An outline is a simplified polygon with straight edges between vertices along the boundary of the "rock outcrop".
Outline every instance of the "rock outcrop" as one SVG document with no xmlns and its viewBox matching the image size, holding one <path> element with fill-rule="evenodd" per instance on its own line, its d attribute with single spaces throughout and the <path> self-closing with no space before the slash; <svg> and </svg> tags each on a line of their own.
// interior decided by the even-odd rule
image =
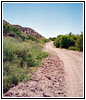
<svg viewBox="0 0 86 100">
<path fill-rule="evenodd" d="M 23 27 L 19 25 L 12 25 L 16 27 L 20 30 L 20 31 L 26 35 L 30 36 L 39 37 L 37 38 L 41 38 L 44 37 L 37 32 L 31 28 L 25 27 Z"/>
<path fill-rule="evenodd" d="M 23 27 L 19 25 L 13 25 L 4 20 L 3 19 L 3 24 L 8 24 L 12 26 L 12 27 L 16 27 L 20 30 L 22 34 L 24 34 L 28 36 L 33 36 L 39 38 L 45 38 L 37 32 L 31 28 L 25 27 Z M 3 33 L 6 33 L 6 29 L 5 31 L 3 27 Z"/>
</svg>

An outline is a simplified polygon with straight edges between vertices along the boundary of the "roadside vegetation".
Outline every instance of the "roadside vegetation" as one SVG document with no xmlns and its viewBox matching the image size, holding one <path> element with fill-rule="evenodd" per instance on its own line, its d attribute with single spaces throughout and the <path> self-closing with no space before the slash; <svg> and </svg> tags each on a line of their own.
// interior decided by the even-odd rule
<svg viewBox="0 0 86 100">
<path fill-rule="evenodd" d="M 56 39 L 56 38 L 57 37 L 52 37 L 54 38 L 48 38 L 53 41 Z"/>
<path fill-rule="evenodd" d="M 71 50 L 83 51 L 83 33 L 82 31 L 80 35 L 75 35 L 71 33 L 70 33 L 66 35 L 58 35 L 56 39 L 54 39 L 54 44 L 58 49 L 58 47 L 63 48 L 65 48 Z"/>
<path fill-rule="evenodd" d="M 35 38 L 37 37 L 30 36 L 26 36 L 19 31 L 18 28 L 12 26 L 7 24 L 4 24 L 3 27 L 4 32 L 3 43 L 3 92 L 7 92 L 9 89 L 10 88 L 16 85 L 20 82 L 29 80 L 31 79 L 30 74 L 32 71 L 36 69 L 36 66 L 41 66 L 41 64 L 42 60 L 48 56 L 48 53 L 43 51 L 42 52 L 43 45 L 44 43 L 49 41 L 49 40 L 44 38 L 40 39 Z"/>
</svg>

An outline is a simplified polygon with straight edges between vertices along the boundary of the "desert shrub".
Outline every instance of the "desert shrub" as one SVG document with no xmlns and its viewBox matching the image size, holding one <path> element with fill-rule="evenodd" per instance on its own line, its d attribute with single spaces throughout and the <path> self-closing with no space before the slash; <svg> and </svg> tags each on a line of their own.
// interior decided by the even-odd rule
<svg viewBox="0 0 86 100">
<path fill-rule="evenodd" d="M 48 38 L 53 41 L 56 39 L 54 36 L 53 38 Z"/>
<path fill-rule="evenodd" d="M 61 43 L 61 41 L 62 35 L 58 35 L 58 37 L 54 40 L 54 44 L 57 48 L 60 47 Z"/>
<path fill-rule="evenodd" d="M 54 42 L 54 44 L 57 48 L 61 46 L 60 45 L 59 39 L 56 39 Z"/>
<path fill-rule="evenodd" d="M 26 40 L 28 38 L 20 32 L 19 31 L 14 33 L 18 35 L 16 36 L 19 36 L 22 40 Z"/>
<path fill-rule="evenodd" d="M 18 32 L 20 30 L 18 28 L 14 26 L 15 27 L 12 27 L 13 32 Z"/>
<path fill-rule="evenodd" d="M 12 27 L 11 25 L 7 24 L 3 24 L 3 30 L 4 32 L 2 33 L 12 33 L 13 32 Z"/>
<path fill-rule="evenodd" d="M 75 35 L 70 32 L 68 35 L 61 35 L 57 36 L 57 37 L 54 41 L 54 45 L 57 47 L 63 48 L 67 48 L 71 50 L 74 50 L 83 51 L 83 32 L 79 35 Z"/>
<path fill-rule="evenodd" d="M 3 80 L 3 90 L 4 92 L 8 91 L 9 88 L 18 84 L 19 81 L 28 80 L 29 80 L 28 72 L 27 74 L 26 71 L 24 68 L 20 68 L 18 65 L 11 62 L 6 61 L 5 63 L 4 61 L 3 68 L 3 75 L 4 73 Z"/>
<path fill-rule="evenodd" d="M 36 40 L 38 41 L 38 42 L 42 44 L 46 44 L 44 43 L 51 41 L 48 39 L 44 38 L 40 38 Z"/>
<path fill-rule="evenodd" d="M 30 78 L 27 73 L 27 69 L 31 67 L 40 65 L 43 59 L 47 57 L 48 55 L 48 53 L 47 53 L 43 51 L 42 52 L 42 47 L 40 43 L 38 43 L 35 41 L 30 40 L 22 41 L 16 39 L 11 37 L 4 37 L 3 40 L 3 63 L 4 61 L 3 66 L 3 73 L 4 81 L 3 85 L 4 83 L 3 89 L 4 87 L 4 92 L 6 92 L 12 85 L 12 84 L 16 85 L 17 83 L 22 81 L 29 80 Z"/>
<path fill-rule="evenodd" d="M 13 86 L 17 85 L 18 84 L 18 80 L 17 77 L 12 74 L 11 74 L 7 76 L 4 76 L 3 81 L 3 92 L 7 92 L 9 89 L 10 88 Z"/>
<path fill-rule="evenodd" d="M 40 60 L 42 60 L 42 58 L 46 58 L 48 55 L 48 53 L 46 52 L 39 52 L 36 58 Z"/>
<path fill-rule="evenodd" d="M 26 56 L 26 61 L 28 65 L 29 66 L 33 67 L 34 66 L 40 65 L 43 58 L 46 58 L 48 55 L 48 53 L 42 51 L 41 53 L 40 49 L 36 49 L 33 47 L 32 46 L 31 51 L 28 52 Z"/>
<path fill-rule="evenodd" d="M 3 91 L 4 93 L 8 91 L 11 86 L 11 83 L 7 76 L 4 76 L 3 79 Z"/>
<path fill-rule="evenodd" d="M 28 36 L 27 38 L 28 40 L 37 41 L 37 37 L 32 36 Z"/>
<path fill-rule="evenodd" d="M 78 48 L 74 46 L 71 46 L 67 49 L 71 50 L 75 50 L 73 51 L 78 50 Z"/>
<path fill-rule="evenodd" d="M 75 44 L 75 43 L 72 37 L 69 38 L 68 36 L 62 36 L 60 43 L 60 47 L 63 48 L 68 48 L 70 46 L 74 46 Z"/>
<path fill-rule="evenodd" d="M 16 85 L 18 84 L 18 77 L 14 76 L 16 75 L 11 73 L 11 75 L 8 75 L 8 80 L 10 80 L 10 83 Z"/>
<path fill-rule="evenodd" d="M 77 41 L 76 39 L 75 46 L 80 50 L 78 51 L 83 51 L 83 33 L 81 33 L 81 34 L 77 36 Z"/>
<path fill-rule="evenodd" d="M 71 33 L 67 34 L 69 35 L 62 35 L 56 36 L 58 37 L 54 40 L 54 44 L 56 47 L 67 48 L 70 46 L 74 46 L 75 44 L 75 39 L 76 39 L 74 35 Z"/>
<path fill-rule="evenodd" d="M 30 41 L 30 40 L 26 42 L 22 42 L 22 43 L 17 41 L 16 39 L 10 38 L 4 38 L 3 45 L 3 60 L 6 61 L 13 61 L 14 63 L 15 60 L 20 62 L 20 65 L 24 64 L 26 63 L 24 62 L 27 62 L 32 63 L 31 67 L 32 65 L 35 66 L 34 62 L 35 63 L 36 63 L 38 59 L 37 58 L 40 54 L 41 59 L 42 58 L 46 57 L 44 56 L 47 55 L 45 52 L 41 51 L 42 47 L 41 48 L 40 44 L 34 43 L 36 42 Z M 21 63 L 22 61 L 22 64 Z"/>
</svg>

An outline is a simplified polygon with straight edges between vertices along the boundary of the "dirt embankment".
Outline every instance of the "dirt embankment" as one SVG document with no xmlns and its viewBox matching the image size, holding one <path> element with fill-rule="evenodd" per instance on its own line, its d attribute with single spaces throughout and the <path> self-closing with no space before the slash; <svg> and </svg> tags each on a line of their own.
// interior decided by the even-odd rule
<svg viewBox="0 0 86 100">
<path fill-rule="evenodd" d="M 44 60 L 42 66 L 43 67 L 38 67 L 38 70 L 36 72 L 32 73 L 32 79 L 33 80 L 22 83 L 21 83 L 16 86 L 12 88 L 6 93 L 5 92 L 4 96 L 17 97 L 82 97 L 83 95 L 83 58 L 82 53 L 69 50 L 61 49 L 58 48 L 58 49 L 53 46 L 53 42 L 50 42 L 46 44 L 44 48 L 45 51 L 49 52 L 49 57 Z"/>
</svg>

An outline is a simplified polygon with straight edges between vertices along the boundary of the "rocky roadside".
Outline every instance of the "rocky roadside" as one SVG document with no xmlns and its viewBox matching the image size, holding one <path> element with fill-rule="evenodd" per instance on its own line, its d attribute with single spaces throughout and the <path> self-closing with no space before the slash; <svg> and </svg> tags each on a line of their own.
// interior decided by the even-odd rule
<svg viewBox="0 0 86 100">
<path fill-rule="evenodd" d="M 64 97 L 66 96 L 65 83 L 65 78 L 64 65 L 61 60 L 60 60 L 58 56 L 57 56 L 53 53 L 51 53 L 49 57 L 44 60 L 42 66 L 38 68 L 38 70 L 36 72 L 32 73 L 32 80 L 30 81 L 26 81 L 28 82 L 21 83 L 16 86 L 12 88 L 6 93 L 3 95 L 6 97 Z"/>
</svg>

